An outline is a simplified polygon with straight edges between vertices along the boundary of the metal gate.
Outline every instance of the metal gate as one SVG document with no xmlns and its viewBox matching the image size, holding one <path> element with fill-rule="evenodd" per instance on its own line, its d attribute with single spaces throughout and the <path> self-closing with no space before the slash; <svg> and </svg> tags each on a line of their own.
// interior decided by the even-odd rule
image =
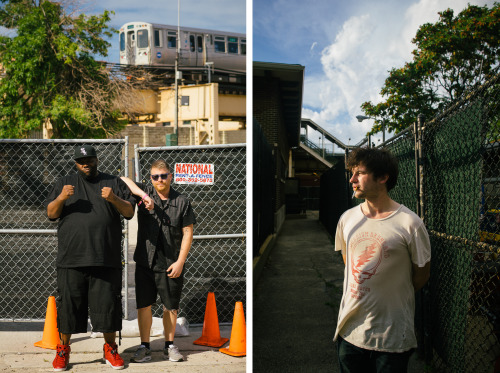
<svg viewBox="0 0 500 373">
<path fill-rule="evenodd" d="M 245 303 L 246 287 L 246 144 L 232 144 L 230 145 L 161 147 L 151 148 L 135 148 L 135 165 L 136 181 L 150 183 L 149 178 L 150 166 L 156 159 L 164 159 L 173 169 L 176 163 L 201 163 L 214 165 L 214 185 L 173 184 L 174 188 L 181 193 L 187 195 L 191 202 L 198 221 L 194 228 L 194 240 L 187 260 L 183 293 L 181 300 L 179 316 L 184 316 L 192 323 L 203 323 L 208 291 L 215 293 L 219 322 L 232 322 L 236 300 Z M 162 309 L 158 303 L 153 308 L 154 316 L 161 316 Z"/>
<path fill-rule="evenodd" d="M 75 146 L 86 144 L 94 146 L 98 154 L 100 171 L 114 175 L 128 175 L 128 138 L 116 140 L 16 140 L 0 139 L 0 320 L 44 320 L 48 296 L 56 294 L 56 276 L 55 265 L 57 250 L 56 222 L 49 222 L 43 205 L 47 195 L 55 181 L 59 178 L 75 172 L 73 157 Z M 124 220 L 124 253 L 127 234 L 127 224 Z"/>
</svg>

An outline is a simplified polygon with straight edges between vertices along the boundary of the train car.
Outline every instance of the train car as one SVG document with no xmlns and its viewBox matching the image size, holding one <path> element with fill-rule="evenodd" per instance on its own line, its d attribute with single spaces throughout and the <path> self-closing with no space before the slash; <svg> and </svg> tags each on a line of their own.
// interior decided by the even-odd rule
<svg viewBox="0 0 500 373">
<path fill-rule="evenodd" d="M 246 69 L 246 34 L 185 27 L 180 27 L 180 44 L 179 67 L 205 68 L 206 63 L 213 63 L 213 70 L 226 70 L 244 73 Z M 157 67 L 174 67 L 177 49 L 177 26 L 164 25 L 141 22 L 130 22 L 123 25 L 120 29 L 119 37 L 120 43 L 120 64 L 139 65 Z"/>
</svg>

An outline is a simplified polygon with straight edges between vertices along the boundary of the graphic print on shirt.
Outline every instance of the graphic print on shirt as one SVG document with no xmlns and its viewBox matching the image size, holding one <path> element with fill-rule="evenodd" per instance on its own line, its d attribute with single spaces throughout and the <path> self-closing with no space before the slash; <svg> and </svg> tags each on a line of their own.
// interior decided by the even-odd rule
<svg viewBox="0 0 500 373">
<path fill-rule="evenodd" d="M 350 284 L 351 289 L 350 290 L 352 297 L 359 298 L 363 297 L 366 293 L 370 291 L 369 281 L 376 272 L 384 256 L 386 249 L 384 242 L 385 241 L 379 234 L 372 232 L 361 232 L 354 236 L 350 243 L 350 265 L 352 275 L 357 284 Z M 365 283 L 365 280 L 369 282 L 363 286 L 359 286 Z"/>
</svg>

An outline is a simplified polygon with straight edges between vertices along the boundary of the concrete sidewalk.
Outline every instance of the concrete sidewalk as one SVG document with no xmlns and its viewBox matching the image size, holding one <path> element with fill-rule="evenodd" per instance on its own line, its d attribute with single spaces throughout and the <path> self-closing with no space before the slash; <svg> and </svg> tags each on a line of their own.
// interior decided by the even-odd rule
<svg viewBox="0 0 500 373">
<path fill-rule="evenodd" d="M 153 358 L 151 362 L 139 364 L 130 362 L 130 358 L 140 342 L 139 337 L 123 338 L 118 350 L 125 362 L 125 371 L 130 372 L 197 372 L 201 373 L 218 372 L 246 372 L 246 357 L 233 357 L 220 352 L 216 348 L 194 345 L 193 341 L 200 337 L 202 333 L 202 327 L 190 327 L 190 336 L 176 337 L 175 342 L 185 357 L 185 361 L 176 363 L 162 360 L 162 353 L 164 342 L 163 337 L 151 337 L 151 345 Z M 41 340 L 43 335 L 43 323 L 27 323 L 1 322 L 0 327 L 0 372 L 53 372 L 52 363 L 56 351 L 34 347 L 34 343 Z M 102 363 L 103 338 L 91 338 L 90 333 L 74 335 L 72 339 L 69 372 L 110 372 L 114 371 L 111 367 Z M 221 337 L 231 338 L 231 326 L 220 326 Z M 229 347 L 228 341 L 223 347 Z"/>
<path fill-rule="evenodd" d="M 308 211 L 306 217 L 301 219 L 287 219 L 258 281 L 254 284 L 253 295 L 253 372 L 338 372 L 336 346 L 333 341 L 341 298 L 344 272 L 344 264 L 340 253 L 334 251 L 334 246 L 328 233 L 319 221 L 317 212 Z M 424 364 L 413 354 L 409 366 L 408 373 L 424 372 Z"/>
</svg>

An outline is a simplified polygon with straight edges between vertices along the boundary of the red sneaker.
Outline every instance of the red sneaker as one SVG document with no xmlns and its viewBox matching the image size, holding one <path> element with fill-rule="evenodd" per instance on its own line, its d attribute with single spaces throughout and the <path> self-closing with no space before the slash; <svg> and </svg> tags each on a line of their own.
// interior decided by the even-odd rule
<svg viewBox="0 0 500 373">
<path fill-rule="evenodd" d="M 112 368 L 117 370 L 125 368 L 124 367 L 124 361 L 120 356 L 118 353 L 118 347 L 115 342 L 111 344 L 105 343 L 103 348 L 104 352 L 103 354 L 104 356 L 105 363 L 111 365 Z"/>
<path fill-rule="evenodd" d="M 57 347 L 57 351 L 55 359 L 53 361 L 53 365 L 54 371 L 64 371 L 67 369 L 69 362 L 69 358 L 71 349 L 69 345 L 64 345 L 58 344 Z"/>
</svg>

